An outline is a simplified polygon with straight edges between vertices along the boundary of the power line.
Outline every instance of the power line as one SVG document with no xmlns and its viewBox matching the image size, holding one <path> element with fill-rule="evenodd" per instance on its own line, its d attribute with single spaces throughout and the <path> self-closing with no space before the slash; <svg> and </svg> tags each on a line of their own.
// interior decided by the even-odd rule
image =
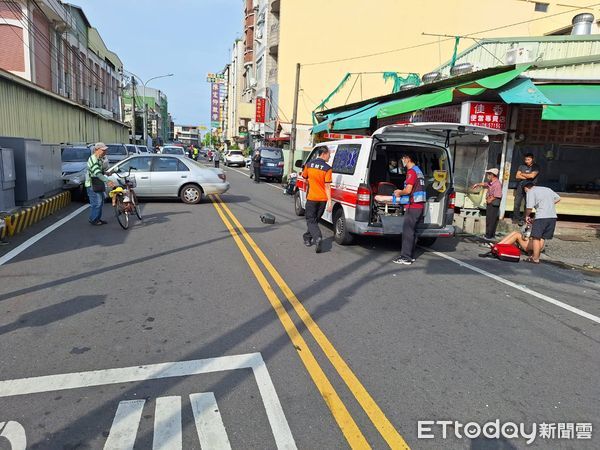
<svg viewBox="0 0 600 450">
<path fill-rule="evenodd" d="M 105 82 L 99 75 L 94 72 L 93 67 L 88 66 L 86 61 L 82 58 L 78 51 L 74 51 L 70 49 L 71 54 L 75 56 L 91 73 L 102 85 L 105 89 L 104 88 L 105 93 L 107 91 Z M 101 53 L 90 44 L 88 39 L 86 43 L 88 49 L 92 50 L 94 52 Z M 39 5 L 36 0 L 32 0 L 36 8 L 44 15 L 44 12 Z M 60 16 L 60 12 L 56 10 L 50 2 L 50 7 L 56 14 Z M 110 91 L 118 95 L 118 89 L 110 89 Z M 78 31 L 82 31 L 75 22 L 75 27 Z M 61 4 L 64 13 L 67 14 L 65 8 Z M 65 42 L 68 44 L 63 38 L 63 42 Z M 58 47 L 56 51 L 60 51 Z M 33 27 L 36 25 L 32 23 Z M 63 55 L 64 58 L 64 52 Z"/>
<path fill-rule="evenodd" d="M 449 39 L 438 40 L 396 49 L 379 52 L 351 57 L 332 60 L 301 64 L 305 67 L 310 66 L 329 64 L 367 58 L 377 56 L 408 50 L 419 48 L 452 40 L 454 38 L 447 38 Z M 468 35 L 474 35 L 503 29 L 538 21 L 584 9 L 589 9 L 600 5 L 600 3 L 595 3 L 586 6 L 578 7 L 558 13 L 524 21 L 514 23 L 496 27 L 471 33 Z"/>
<path fill-rule="evenodd" d="M 2 18 L 2 19 L 6 25 L 9 25 L 9 27 L 13 32 L 21 41 L 24 45 L 26 47 L 35 55 L 35 52 L 30 47 L 16 31 L 15 31 L 13 26 L 3 17 Z M 52 77 L 53 71 L 51 66 L 50 66 L 46 63 L 44 61 L 40 60 L 46 67 L 50 69 L 50 73 Z"/>
<path fill-rule="evenodd" d="M 2 2 L 17 16 L 17 20 L 24 28 L 29 30 L 33 36 L 34 40 L 38 42 L 38 44 L 48 44 L 50 50 L 54 49 L 57 53 L 57 59 L 62 59 L 64 64 L 65 53 L 61 51 L 59 47 L 53 43 L 51 38 L 44 36 L 42 32 L 30 18 L 23 15 L 22 11 L 14 4 L 11 5 L 11 2 Z M 73 52 L 71 49 L 70 53 L 82 64 L 84 68 L 88 70 L 89 74 L 99 82 L 106 93 L 112 93 L 118 95 L 118 89 L 108 87 L 105 81 L 98 75 L 94 72 L 93 68 L 89 67 L 86 62 L 81 57 L 78 52 Z M 55 75 L 59 80 L 62 75 L 54 71 L 51 66 L 40 60 L 44 65 L 50 69 L 51 75 Z M 34 56 L 36 55 L 34 48 L 33 50 L 21 37 L 21 40 L 25 46 L 29 49 Z M 43 11 L 35 1 L 34 4 L 43 14 Z M 26 22 L 18 18 L 19 17 L 23 17 Z"/>
</svg>

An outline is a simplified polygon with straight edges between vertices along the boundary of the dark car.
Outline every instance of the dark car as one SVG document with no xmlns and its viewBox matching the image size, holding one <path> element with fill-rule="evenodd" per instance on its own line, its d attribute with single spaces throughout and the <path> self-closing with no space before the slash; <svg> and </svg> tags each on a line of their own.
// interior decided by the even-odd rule
<svg viewBox="0 0 600 450">
<path fill-rule="evenodd" d="M 270 147 L 260 147 L 259 149 L 261 157 L 260 170 L 260 176 L 267 179 L 275 180 L 280 183 L 282 182 L 284 166 L 284 159 L 282 150 L 280 148 Z M 250 176 L 254 177 L 254 170 L 253 163 L 251 163 L 250 170 Z"/>
</svg>

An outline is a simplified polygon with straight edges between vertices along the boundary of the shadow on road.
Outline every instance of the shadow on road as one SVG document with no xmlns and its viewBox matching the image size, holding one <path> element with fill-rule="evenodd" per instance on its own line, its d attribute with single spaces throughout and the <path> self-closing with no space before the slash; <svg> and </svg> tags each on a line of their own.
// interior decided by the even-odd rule
<svg viewBox="0 0 600 450">
<path fill-rule="evenodd" d="M 79 296 L 63 302 L 38 309 L 22 315 L 18 319 L 13 322 L 0 327 L 0 335 L 11 332 L 18 329 L 25 328 L 41 327 L 53 323 L 98 307 L 104 304 L 105 295 L 89 295 L 87 296 Z"/>
</svg>

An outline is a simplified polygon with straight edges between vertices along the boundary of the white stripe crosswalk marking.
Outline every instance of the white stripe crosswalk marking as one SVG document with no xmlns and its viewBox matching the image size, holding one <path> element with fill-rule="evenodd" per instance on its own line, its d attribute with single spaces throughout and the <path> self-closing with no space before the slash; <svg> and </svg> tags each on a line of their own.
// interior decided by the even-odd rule
<svg viewBox="0 0 600 450">
<path fill-rule="evenodd" d="M 120 402 L 117 409 L 107 440 L 103 450 L 128 450 L 133 449 L 139 425 L 141 418 L 145 400 L 131 400 Z"/>
<path fill-rule="evenodd" d="M 202 450 L 217 449 L 222 449 L 226 450 L 231 449 L 230 443 L 213 393 L 197 393 L 195 394 L 190 394 L 190 399 L 194 416 L 197 431 Z"/>
<path fill-rule="evenodd" d="M 170 396 L 168 397 L 161 397 L 156 399 L 153 446 L 153 450 L 175 450 L 182 449 L 182 431 L 181 408 L 181 397 L 177 396 Z"/>
</svg>

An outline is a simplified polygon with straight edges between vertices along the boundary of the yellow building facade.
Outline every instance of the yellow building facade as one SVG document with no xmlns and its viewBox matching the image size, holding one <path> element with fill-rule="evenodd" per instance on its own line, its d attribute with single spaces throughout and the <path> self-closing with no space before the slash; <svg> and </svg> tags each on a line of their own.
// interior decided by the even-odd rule
<svg viewBox="0 0 600 450">
<path fill-rule="evenodd" d="M 280 121 L 287 122 L 293 115 L 294 85 L 297 62 L 301 64 L 298 122 L 306 128 L 311 124 L 311 113 L 348 73 L 355 73 L 329 102 L 327 108 L 354 102 L 391 92 L 393 83 L 384 81 L 382 72 L 417 73 L 422 75 L 445 63 L 452 57 L 455 41 L 452 37 L 429 36 L 424 34 L 471 36 L 478 39 L 507 36 L 537 36 L 555 32 L 570 25 L 572 17 L 581 12 L 590 12 L 600 18 L 600 9 L 579 9 L 592 2 L 581 0 L 571 0 L 566 7 L 561 1 L 536 2 L 529 0 L 424 0 L 417 1 L 388 0 L 270 0 L 279 10 L 279 37 L 277 61 L 278 104 L 280 112 Z M 458 51 L 471 47 L 477 40 L 465 37 L 459 40 Z M 298 141 L 298 149 L 306 147 L 307 143 Z"/>
</svg>

